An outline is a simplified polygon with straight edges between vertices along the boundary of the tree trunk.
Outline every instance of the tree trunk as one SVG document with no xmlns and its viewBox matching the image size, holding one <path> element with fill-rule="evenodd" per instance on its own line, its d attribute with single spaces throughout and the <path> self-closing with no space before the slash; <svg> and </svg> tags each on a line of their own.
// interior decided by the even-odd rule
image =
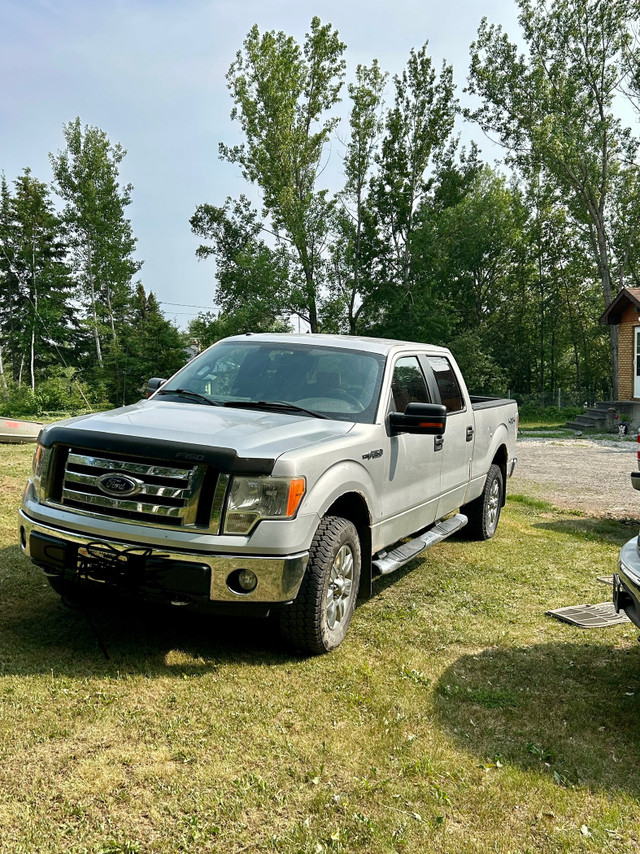
<svg viewBox="0 0 640 854">
<path fill-rule="evenodd" d="M 5 397 L 8 397 L 8 388 L 5 375 L 4 370 L 2 355 L 2 347 L 0 344 L 0 382 L 4 391 Z"/>
<path fill-rule="evenodd" d="M 296 246 L 302 267 L 305 279 L 308 307 L 308 313 L 310 328 L 310 332 L 315 334 L 319 332 L 319 327 L 317 311 L 316 291 L 311 260 L 310 260 L 307 246 L 303 243 Z"/>
<path fill-rule="evenodd" d="M 603 222 L 603 211 L 598 207 L 597 212 L 598 216 L 594 218 L 595 239 L 594 248 L 598 270 L 602 285 L 605 308 L 609 306 L 613 299 L 613 288 L 610 268 L 608 258 L 608 241 Z M 618 327 L 611 324 L 610 329 L 610 356 L 612 392 L 613 400 L 617 400 L 618 394 Z"/>
<path fill-rule="evenodd" d="M 35 392 L 35 341 L 36 325 L 38 314 L 38 295 L 36 283 L 35 266 L 35 253 L 32 246 L 32 267 L 31 276 L 32 280 L 33 308 L 31 323 L 30 350 L 30 378 L 32 391 Z"/>
<path fill-rule="evenodd" d="M 107 304 L 109 315 L 110 323 L 112 334 L 112 338 L 114 346 L 116 345 L 117 338 L 116 334 L 114 317 L 111 300 L 111 289 L 107 283 L 106 290 Z"/>
<path fill-rule="evenodd" d="M 32 391 L 35 392 L 35 323 L 32 321 L 32 325 L 30 341 L 30 361 L 29 365 L 30 371 L 30 383 Z"/>
<path fill-rule="evenodd" d="M 91 249 L 89 246 L 88 251 L 88 260 L 87 269 L 89 281 L 91 302 L 93 321 L 93 326 L 94 338 L 98 363 L 101 368 L 103 367 L 103 363 L 99 333 L 96 306 L 95 285 L 93 273 L 91 266 L 92 262 Z"/>
</svg>

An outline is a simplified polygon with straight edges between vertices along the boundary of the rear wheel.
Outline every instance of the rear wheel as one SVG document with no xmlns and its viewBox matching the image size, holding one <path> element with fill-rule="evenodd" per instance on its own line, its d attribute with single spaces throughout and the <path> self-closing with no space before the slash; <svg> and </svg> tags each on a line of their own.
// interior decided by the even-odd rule
<svg viewBox="0 0 640 854">
<path fill-rule="evenodd" d="M 310 550 L 309 562 L 299 591 L 295 601 L 280 612 L 280 626 L 283 637 L 291 645 L 306 652 L 317 654 L 329 652 L 339 646 L 346 634 L 355 608 L 360 577 L 361 561 L 361 549 L 357 531 L 353 523 L 341 517 L 328 516 L 323 518 L 316 532 Z"/>
<path fill-rule="evenodd" d="M 498 525 L 503 499 L 503 476 L 499 466 L 492 464 L 488 472 L 483 492 L 478 498 L 461 508 L 461 512 L 468 516 L 467 534 L 474 539 L 487 540 L 494 536 Z"/>
</svg>

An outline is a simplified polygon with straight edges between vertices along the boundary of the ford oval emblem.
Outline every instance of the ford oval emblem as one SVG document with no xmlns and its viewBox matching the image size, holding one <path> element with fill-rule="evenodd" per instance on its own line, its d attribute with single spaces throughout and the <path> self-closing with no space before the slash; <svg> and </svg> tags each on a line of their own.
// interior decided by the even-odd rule
<svg viewBox="0 0 640 854">
<path fill-rule="evenodd" d="M 102 492 L 112 497 L 126 497 L 134 495 L 140 492 L 144 484 L 139 480 L 123 473 L 108 473 L 101 476 L 97 479 L 97 485 Z"/>
</svg>

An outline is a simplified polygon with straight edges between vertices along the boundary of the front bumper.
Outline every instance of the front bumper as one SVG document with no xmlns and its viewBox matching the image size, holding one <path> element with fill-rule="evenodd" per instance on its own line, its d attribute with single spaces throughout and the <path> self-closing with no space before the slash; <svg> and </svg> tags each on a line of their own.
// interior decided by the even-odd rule
<svg viewBox="0 0 640 854">
<path fill-rule="evenodd" d="M 270 556 L 218 555 L 196 550 L 176 550 L 166 545 L 150 546 L 130 541 L 90 537 L 40 523 L 30 518 L 20 510 L 20 543 L 23 552 L 54 581 L 58 579 L 95 587 L 100 585 L 136 595 L 142 598 L 169 602 L 176 605 L 204 605 L 211 603 L 273 604 L 291 602 L 296 596 L 307 565 L 308 552 L 276 557 Z M 240 569 L 253 570 L 257 579 L 256 587 L 251 592 L 240 592 L 235 581 Z"/>
<path fill-rule="evenodd" d="M 636 537 L 624 544 L 621 550 L 618 563 L 618 573 L 613 576 L 613 601 L 617 612 L 623 610 L 634 624 L 640 628 L 640 554 L 638 550 L 638 538 Z"/>
</svg>

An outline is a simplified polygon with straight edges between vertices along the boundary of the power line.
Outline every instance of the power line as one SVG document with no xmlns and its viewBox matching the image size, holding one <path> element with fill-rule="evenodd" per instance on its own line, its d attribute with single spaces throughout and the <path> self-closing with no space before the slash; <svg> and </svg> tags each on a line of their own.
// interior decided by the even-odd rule
<svg viewBox="0 0 640 854">
<path fill-rule="evenodd" d="M 173 306 L 194 308 L 201 309 L 210 310 L 214 310 L 218 306 L 212 305 L 207 306 L 188 304 L 183 304 L 171 302 L 163 301 L 157 301 L 162 305 L 168 305 Z"/>
<path fill-rule="evenodd" d="M 178 312 L 174 311 L 170 310 L 172 311 L 167 311 L 168 316 L 179 316 L 177 315 L 184 316 L 197 316 L 197 312 Z"/>
</svg>

